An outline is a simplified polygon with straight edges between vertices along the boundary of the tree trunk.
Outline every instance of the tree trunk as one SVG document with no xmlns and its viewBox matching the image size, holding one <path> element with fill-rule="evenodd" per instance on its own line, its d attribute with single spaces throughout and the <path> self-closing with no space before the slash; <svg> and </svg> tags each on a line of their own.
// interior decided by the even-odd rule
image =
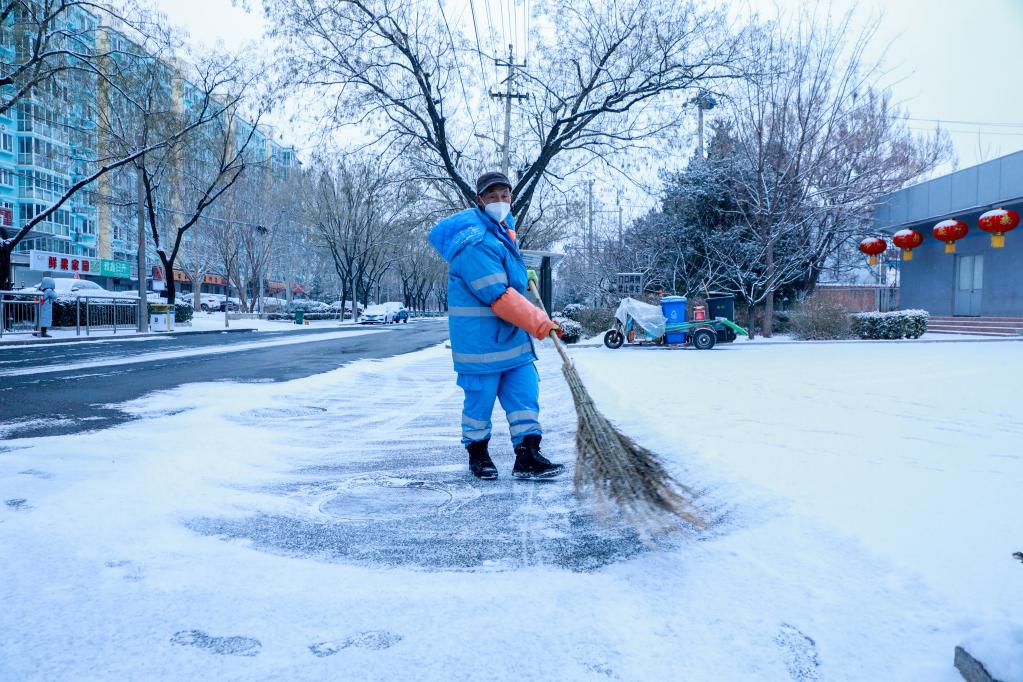
<svg viewBox="0 0 1023 682">
<path fill-rule="evenodd" d="M 194 279 L 192 282 L 193 292 L 193 307 L 196 312 L 201 311 L 201 279 L 198 285 Z"/>
<path fill-rule="evenodd" d="M 174 277 L 173 261 L 170 261 L 163 256 L 162 252 L 157 252 L 163 266 L 166 285 L 166 296 L 168 304 L 172 306 L 175 302 L 176 292 L 176 283 Z"/>
<path fill-rule="evenodd" d="M 774 293 L 775 286 L 774 283 L 775 270 L 774 255 L 774 241 L 769 241 L 767 250 L 765 256 L 765 276 L 768 286 L 766 297 L 764 303 L 763 337 L 770 338 L 773 333 Z"/>
<path fill-rule="evenodd" d="M 13 273 L 12 256 L 15 245 L 8 243 L 2 243 L 0 246 L 0 290 L 10 291 L 13 287 Z"/>
</svg>

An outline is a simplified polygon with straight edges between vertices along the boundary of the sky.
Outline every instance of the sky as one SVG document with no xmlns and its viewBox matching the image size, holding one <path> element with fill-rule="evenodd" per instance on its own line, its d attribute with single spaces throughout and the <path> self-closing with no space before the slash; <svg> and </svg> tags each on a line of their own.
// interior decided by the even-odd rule
<svg viewBox="0 0 1023 682">
<path fill-rule="evenodd" d="M 832 0 L 833 11 L 842 12 L 854 5 L 861 18 L 883 12 L 878 35 L 869 53 L 877 58 L 885 52 L 885 62 L 892 72 L 886 77 L 897 102 L 909 111 L 911 128 L 930 131 L 940 122 L 952 135 L 960 168 L 1023 149 L 1023 88 L 1018 87 L 1018 75 L 1023 63 L 1015 38 L 1023 29 L 1023 0 L 903 0 L 894 3 L 883 0 Z M 258 0 L 252 0 L 249 11 L 233 0 L 161 0 L 162 8 L 172 22 L 186 29 L 196 44 L 221 42 L 230 49 L 260 39 L 265 27 Z M 493 25 L 497 34 L 507 34 L 500 44 L 515 43 L 520 53 L 525 49 L 526 0 L 476 0 L 474 7 L 481 25 Z M 472 36 L 472 26 L 469 5 L 461 0 L 447 1 L 449 20 Z M 777 6 L 790 11 L 808 4 L 807 0 L 748 0 L 754 9 L 769 15 Z"/>
</svg>

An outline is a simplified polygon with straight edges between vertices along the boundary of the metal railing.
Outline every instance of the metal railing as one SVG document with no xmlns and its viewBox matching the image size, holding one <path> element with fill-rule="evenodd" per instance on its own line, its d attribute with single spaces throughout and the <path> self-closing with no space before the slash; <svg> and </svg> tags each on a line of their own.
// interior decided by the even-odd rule
<svg viewBox="0 0 1023 682">
<path fill-rule="evenodd" d="M 81 296 L 76 299 L 76 334 L 81 335 L 83 325 L 87 336 L 93 331 L 112 329 L 115 335 L 119 328 L 123 330 L 138 328 L 138 310 L 139 304 L 137 298 L 92 297 Z"/>
<path fill-rule="evenodd" d="M 0 291 L 0 338 L 6 333 L 33 332 L 37 329 L 37 322 L 39 318 L 40 294 L 35 293 Z"/>
<path fill-rule="evenodd" d="M 81 336 L 83 331 L 87 337 L 94 331 L 110 330 L 114 333 L 138 329 L 138 297 L 98 297 L 80 296 L 73 299 L 67 298 L 59 299 L 53 303 L 53 328 L 75 329 L 76 335 Z M 42 296 L 41 292 L 26 292 L 0 291 L 0 338 L 5 334 L 36 332 L 39 327 L 40 311 Z"/>
</svg>

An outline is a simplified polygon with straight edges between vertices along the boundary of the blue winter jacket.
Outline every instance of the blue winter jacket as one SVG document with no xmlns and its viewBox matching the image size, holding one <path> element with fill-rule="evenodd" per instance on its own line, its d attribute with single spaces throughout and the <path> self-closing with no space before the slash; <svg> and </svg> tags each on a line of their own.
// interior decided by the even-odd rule
<svg viewBox="0 0 1023 682">
<path fill-rule="evenodd" d="M 482 374 L 505 371 L 535 361 L 536 356 L 532 340 L 527 332 L 497 317 L 490 307 L 510 287 L 527 296 L 527 272 L 517 246 L 507 233 L 506 228 L 498 224 L 483 211 L 476 208 L 462 211 L 442 221 L 430 232 L 430 242 L 449 264 L 448 291 L 449 330 L 455 371 L 461 374 Z M 509 227 L 515 229 L 510 214 L 506 221 Z"/>
<path fill-rule="evenodd" d="M 42 293 L 42 299 L 39 311 L 39 317 L 38 326 L 48 328 L 52 326 L 52 302 L 58 298 L 55 292 L 55 284 L 52 278 L 48 277 L 43 277 L 40 283 L 37 287 Z"/>
</svg>

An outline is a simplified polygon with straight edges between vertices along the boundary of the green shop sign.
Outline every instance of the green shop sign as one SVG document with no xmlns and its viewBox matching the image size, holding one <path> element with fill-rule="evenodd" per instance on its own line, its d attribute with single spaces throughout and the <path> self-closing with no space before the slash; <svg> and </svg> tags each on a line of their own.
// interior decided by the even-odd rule
<svg viewBox="0 0 1023 682">
<path fill-rule="evenodd" d="M 119 278 L 129 278 L 131 274 L 131 264 L 126 261 L 121 261 L 102 259 L 100 261 L 100 275 L 103 276 Z"/>
</svg>

